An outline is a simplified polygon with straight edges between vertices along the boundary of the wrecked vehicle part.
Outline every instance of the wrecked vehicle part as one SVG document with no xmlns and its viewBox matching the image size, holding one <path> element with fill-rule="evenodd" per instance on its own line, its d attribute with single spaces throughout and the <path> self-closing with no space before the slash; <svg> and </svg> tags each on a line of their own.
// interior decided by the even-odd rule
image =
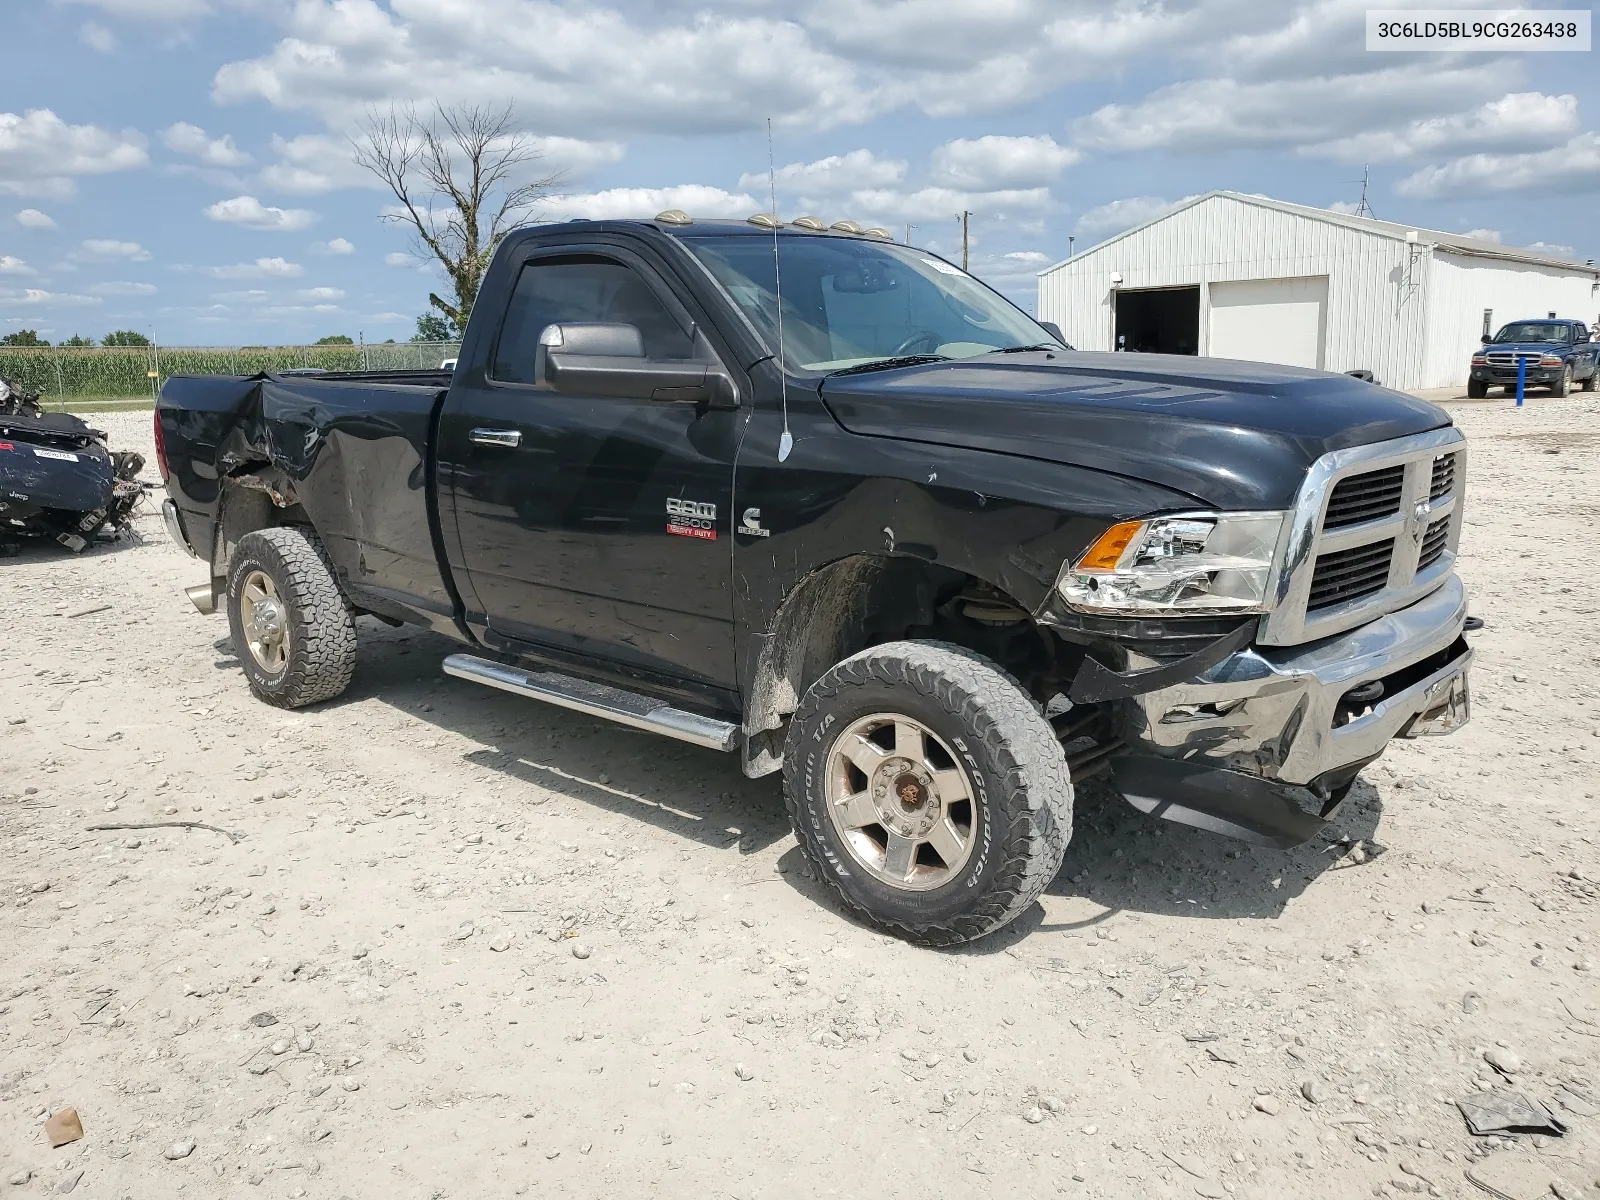
<svg viewBox="0 0 1600 1200">
<path fill-rule="evenodd" d="M 145 464 L 141 455 L 131 451 L 109 451 L 103 434 L 73 414 L 43 411 L 36 396 L 15 383 L 0 378 L 0 543 L 28 538 L 49 538 L 78 554 L 105 529 L 125 534 L 133 511 L 146 490 L 136 477 Z"/>
</svg>

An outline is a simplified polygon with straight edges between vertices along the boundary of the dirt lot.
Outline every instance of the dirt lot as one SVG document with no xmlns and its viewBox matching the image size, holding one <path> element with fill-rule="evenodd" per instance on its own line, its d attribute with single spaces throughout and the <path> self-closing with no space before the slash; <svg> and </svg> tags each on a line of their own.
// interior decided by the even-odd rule
<svg viewBox="0 0 1600 1200">
<path fill-rule="evenodd" d="M 1472 441 L 1464 564 L 1478 616 L 1474 723 L 1458 736 L 1396 745 L 1367 776 L 1339 828 L 1388 850 L 1342 870 L 1326 841 L 1280 854 L 1153 822 L 1088 790 L 1064 869 L 1039 906 L 1003 935 L 953 954 L 912 949 L 845 921 L 804 874 L 772 779 L 745 781 L 732 760 L 441 677 L 442 638 L 362 620 L 362 659 L 349 694 L 316 710 L 284 713 L 253 701 L 229 649 L 225 619 L 196 615 L 178 591 L 202 574 L 167 538 L 153 506 L 137 524 L 144 543 L 73 556 L 43 548 L 0 563 L 5 639 L 0 688 L 0 1174 L 0 1196 L 79 1191 L 91 1197 L 822 1197 L 1479 1195 L 1464 1173 L 1487 1170 L 1510 1196 L 1595 1194 L 1600 1173 L 1600 703 L 1596 520 L 1600 520 L 1600 402 L 1582 397 L 1456 410 Z M 1571 1127 L 1566 1138 L 1473 1139 L 1453 1100 L 1505 1084 L 1485 1054 Z M 51 1150 L 44 1117 L 70 1104 L 82 1115 L 83 1140 Z M 148 444 L 147 414 L 95 415 L 119 445 Z M 92 830 L 98 824 L 200 821 L 214 829 Z"/>
</svg>

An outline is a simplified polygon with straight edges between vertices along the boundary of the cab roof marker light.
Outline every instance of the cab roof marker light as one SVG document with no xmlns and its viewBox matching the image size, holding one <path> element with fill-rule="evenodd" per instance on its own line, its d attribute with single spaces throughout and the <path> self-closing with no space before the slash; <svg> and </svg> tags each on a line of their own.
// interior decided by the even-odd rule
<svg viewBox="0 0 1600 1200">
<path fill-rule="evenodd" d="M 686 226 L 693 223 L 693 219 L 681 209 L 669 209 L 658 213 L 654 219 L 659 223 L 672 226 Z"/>
<path fill-rule="evenodd" d="M 757 213 L 747 218 L 747 223 L 751 224 L 764 229 L 775 230 L 783 227 L 783 222 L 772 213 Z"/>
<path fill-rule="evenodd" d="M 807 215 L 793 219 L 790 223 L 795 227 L 815 232 L 822 232 L 827 228 L 821 219 L 814 216 Z"/>
<path fill-rule="evenodd" d="M 857 235 L 864 233 L 863 227 L 858 223 L 851 220 L 840 220 L 835 222 L 829 227 L 832 232 Z"/>
<path fill-rule="evenodd" d="M 880 240 L 889 241 L 893 241 L 893 235 L 888 229 L 881 227 L 871 227 L 863 231 L 864 236 Z"/>
</svg>

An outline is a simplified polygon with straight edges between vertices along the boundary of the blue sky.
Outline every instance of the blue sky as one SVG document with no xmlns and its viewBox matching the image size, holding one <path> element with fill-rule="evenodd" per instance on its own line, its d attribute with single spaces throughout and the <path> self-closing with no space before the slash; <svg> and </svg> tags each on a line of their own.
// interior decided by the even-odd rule
<svg viewBox="0 0 1600 1200">
<path fill-rule="evenodd" d="M 1366 52 L 1363 5 L 1329 0 L 1101 0 L 613 0 L 607 4 L 512 0 L 40 0 L 10 6 L 0 107 L 0 333 L 32 327 L 51 340 L 135 327 L 168 344 L 296 343 L 329 334 L 406 339 L 442 278 L 382 214 L 392 198 L 352 163 L 347 139 L 368 112 L 396 103 L 506 103 L 564 181 L 542 216 L 648 216 L 669 205 L 703 216 L 744 216 L 767 207 L 765 118 L 774 118 L 780 213 L 881 223 L 953 258 L 960 254 L 958 211 L 972 209 L 972 269 L 1031 309 L 1038 268 L 1195 194 L 1225 188 L 1321 206 L 1353 206 L 1370 162 L 1372 208 L 1386 219 L 1599 258 L 1600 108 L 1594 54 L 1405 54 Z"/>
</svg>

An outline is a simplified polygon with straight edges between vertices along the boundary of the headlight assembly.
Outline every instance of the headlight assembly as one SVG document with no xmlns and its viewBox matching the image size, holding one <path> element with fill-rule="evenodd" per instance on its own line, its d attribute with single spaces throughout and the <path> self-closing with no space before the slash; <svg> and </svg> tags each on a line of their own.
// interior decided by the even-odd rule
<svg viewBox="0 0 1600 1200">
<path fill-rule="evenodd" d="M 1214 615 L 1264 613 L 1268 610 L 1273 561 L 1288 512 L 1254 512 L 1250 513 L 1194 513 L 1123 522 L 1107 529 L 1077 561 L 1064 569 L 1057 589 L 1072 608 L 1081 612 L 1104 615 Z"/>
</svg>

